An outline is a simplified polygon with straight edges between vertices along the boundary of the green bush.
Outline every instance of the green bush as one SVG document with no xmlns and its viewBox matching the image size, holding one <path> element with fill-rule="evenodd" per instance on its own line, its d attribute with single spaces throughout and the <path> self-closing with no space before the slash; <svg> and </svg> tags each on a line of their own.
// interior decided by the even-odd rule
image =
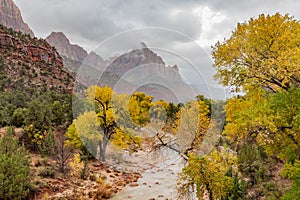
<svg viewBox="0 0 300 200">
<path fill-rule="evenodd" d="M 3 136 L 5 137 L 0 138 L 0 199 L 24 199 L 29 194 L 30 175 L 29 160 L 29 156 L 24 147 L 25 146 L 19 146 L 17 139 L 12 136 L 12 130 L 10 127 L 7 133 Z"/>
<path fill-rule="evenodd" d="M 244 176 L 250 179 L 249 181 L 252 185 L 256 185 L 268 180 L 269 173 L 267 165 L 268 160 L 262 149 L 257 144 L 245 143 L 242 147 L 238 154 L 238 158 L 239 170 L 242 174 Z"/>
<path fill-rule="evenodd" d="M 54 178 L 55 176 L 55 170 L 51 167 L 44 167 L 44 169 L 43 167 L 39 173 L 39 177 L 40 176 L 44 178 Z"/>
<path fill-rule="evenodd" d="M 292 179 L 292 184 L 289 190 L 285 191 L 284 195 L 282 196 L 281 200 L 290 200 L 299 199 L 300 193 L 300 161 L 298 160 L 291 164 L 292 163 L 289 163 L 285 164 L 285 165 L 281 173 L 281 175 L 285 178 L 289 178 L 291 181 Z"/>
<path fill-rule="evenodd" d="M 48 131 L 44 133 L 46 134 L 44 134 L 40 144 L 38 146 L 38 150 L 42 156 L 54 156 L 56 152 L 55 153 L 56 148 L 55 139 L 54 140 L 54 135 L 51 130 Z"/>
<path fill-rule="evenodd" d="M 246 194 L 247 185 L 246 181 L 243 180 L 239 178 L 237 173 L 231 175 L 233 178 L 233 187 L 229 192 L 226 198 L 223 199 L 227 200 L 240 200 L 244 198 Z"/>
<path fill-rule="evenodd" d="M 18 109 L 14 110 L 13 114 L 10 120 L 10 124 L 12 124 L 16 126 L 16 127 L 20 127 L 24 125 L 26 110 L 27 109 L 21 108 L 16 108 Z"/>
</svg>

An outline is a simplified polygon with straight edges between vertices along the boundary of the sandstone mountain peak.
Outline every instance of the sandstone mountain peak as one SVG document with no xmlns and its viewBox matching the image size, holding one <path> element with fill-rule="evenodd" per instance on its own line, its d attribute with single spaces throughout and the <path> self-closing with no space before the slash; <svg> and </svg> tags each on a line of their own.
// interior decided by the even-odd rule
<svg viewBox="0 0 300 200">
<path fill-rule="evenodd" d="M 141 42 L 142 49 L 143 48 L 148 48 L 146 44 L 143 42 Z"/>
<path fill-rule="evenodd" d="M 20 31 L 24 33 L 28 34 L 32 37 L 34 37 L 34 33 L 33 32 L 25 22 L 24 22 L 19 9 L 13 1 L 14 0 L 0 0 L 0 24 L 1 24 L 9 28 L 11 28 L 17 31 Z"/>
<path fill-rule="evenodd" d="M 104 66 L 104 62 L 105 62 L 102 57 L 95 53 L 96 52 L 91 51 L 87 56 L 84 61 L 83 63 L 91 66 L 92 67 L 93 67 L 99 70 L 103 68 Z"/>
<path fill-rule="evenodd" d="M 103 58 L 97 54 L 93 51 L 92 51 L 87 55 L 90 57 L 94 58 L 94 57 L 98 59 L 99 59 L 103 60 L 101 61 L 104 62 Z"/>
<path fill-rule="evenodd" d="M 137 83 L 127 75 L 133 72 L 133 77 L 146 77 L 143 79 L 151 81 L 158 80 L 163 85 L 168 85 L 172 90 L 185 91 L 180 94 L 181 98 L 180 101 L 190 100 L 190 97 L 194 97 L 189 86 L 183 81 L 179 71 L 177 65 L 171 66 L 166 64 L 162 57 L 156 53 L 153 49 L 149 48 L 143 41 L 140 42 L 138 48 L 132 50 L 105 60 L 95 52 L 91 51 L 88 55 L 85 50 L 83 56 L 79 58 L 77 51 L 84 48 L 71 44 L 66 36 L 60 32 L 53 32 L 45 39 L 58 50 L 63 57 L 64 66 L 71 71 L 77 73 L 77 77 L 86 85 L 93 85 L 96 83 L 102 86 L 106 85 L 115 89 L 117 93 L 130 93 L 136 89 L 149 95 L 154 96 L 156 100 L 163 99 L 173 102 L 177 101 L 175 97 L 167 90 L 162 86 L 153 84 L 147 85 L 137 88 Z M 122 85 L 120 88 L 116 89 L 116 84 Z M 78 70 L 81 68 L 85 70 Z M 144 75 L 150 75 L 147 77 Z"/>
<path fill-rule="evenodd" d="M 63 32 L 53 32 L 47 37 L 56 37 L 61 40 L 59 41 L 63 43 L 66 44 L 70 44 L 70 41 L 69 40 Z"/>
<path fill-rule="evenodd" d="M 143 49 L 135 49 L 129 52 L 122 54 L 122 55 L 115 58 L 106 69 L 108 72 L 112 72 L 120 77 L 122 76 L 130 70 L 138 66 L 146 65 L 147 64 L 151 64 L 149 63 L 160 65 L 164 67 L 166 65 L 162 58 L 151 50 L 144 44 L 146 43 L 141 42 L 141 45 L 144 46 Z"/>
<path fill-rule="evenodd" d="M 81 47 L 80 46 L 75 44 L 71 44 L 69 40 L 63 32 L 52 32 L 46 39 L 46 40 L 48 43 L 56 48 L 60 54 L 66 57 L 73 59 L 73 60 L 82 62 L 86 57 L 88 55 L 86 50 L 85 50 Z"/>
<path fill-rule="evenodd" d="M 178 66 L 176 65 L 175 65 L 171 68 L 173 69 L 178 72 L 179 72 Z"/>
</svg>

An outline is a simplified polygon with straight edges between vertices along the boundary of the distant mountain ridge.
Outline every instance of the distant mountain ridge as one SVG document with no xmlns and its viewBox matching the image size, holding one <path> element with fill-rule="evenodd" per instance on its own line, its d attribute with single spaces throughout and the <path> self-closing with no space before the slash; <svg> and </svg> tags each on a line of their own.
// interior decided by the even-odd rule
<svg viewBox="0 0 300 200">
<path fill-rule="evenodd" d="M 9 28 L 11 28 L 17 31 L 20 31 L 26 34 L 28 34 L 32 37 L 34 37 L 34 33 L 33 32 L 25 22 L 24 22 L 19 9 L 13 1 L 14 0 L 0 0 L 0 24 L 1 24 Z"/>
<path fill-rule="evenodd" d="M 63 57 L 65 67 L 76 73 L 80 80 L 86 85 L 98 84 L 102 86 L 107 85 L 113 88 L 119 93 L 131 93 L 135 91 L 141 91 L 149 95 L 156 96 L 155 100 L 162 99 L 175 102 L 190 100 L 195 97 L 197 92 L 190 86 L 183 81 L 178 69 L 177 65 L 171 66 L 167 66 L 162 57 L 157 54 L 143 42 L 140 43 L 140 48 L 129 51 L 109 59 L 110 60 L 104 60 L 94 52 L 87 54 L 85 50 L 80 57 L 73 55 L 78 55 L 78 52 L 83 52 L 81 47 L 70 43 L 66 36 L 62 33 L 51 33 L 46 39 L 50 44 L 56 47 L 58 51 Z M 140 86 L 137 80 L 142 77 L 148 82 Z M 173 98 L 180 95 L 179 99 Z M 114 88 L 117 86 L 121 86 L 122 87 Z M 154 83 L 158 80 L 158 84 Z"/>
<path fill-rule="evenodd" d="M 110 64 L 107 65 L 105 71 L 111 73 L 115 74 L 120 77 L 118 81 L 114 85 L 116 92 L 121 93 L 124 91 L 131 93 L 134 91 L 138 91 L 143 92 L 154 97 L 155 101 L 161 99 L 172 102 L 182 102 L 193 99 L 197 93 L 191 86 L 187 84 L 183 81 L 179 71 L 177 65 L 171 66 L 167 66 L 162 57 L 155 53 L 152 49 L 148 48 L 144 42 L 141 42 L 140 48 L 136 49 L 126 52 L 112 60 Z M 119 80 L 125 81 L 129 83 L 129 86 L 125 86 L 119 83 Z"/>
<path fill-rule="evenodd" d="M 154 64 L 154 63 L 163 67 L 167 66 L 166 65 L 162 58 L 147 47 L 143 41 L 141 44 L 141 48 L 139 49 L 135 49 L 129 52 L 125 52 L 125 53 L 117 57 L 107 66 L 106 71 L 109 72 L 115 73 L 117 75 L 121 77 L 122 76 L 127 72 L 131 70 L 135 67 L 144 65 L 149 64 Z"/>
<path fill-rule="evenodd" d="M 86 57 L 88 55 L 87 51 L 78 45 L 74 44 L 71 44 L 69 40 L 65 35 L 63 32 L 53 32 L 48 36 L 47 36 L 45 40 L 51 45 L 55 47 L 61 55 L 72 59 L 76 61 L 83 62 L 83 61 Z"/>
</svg>

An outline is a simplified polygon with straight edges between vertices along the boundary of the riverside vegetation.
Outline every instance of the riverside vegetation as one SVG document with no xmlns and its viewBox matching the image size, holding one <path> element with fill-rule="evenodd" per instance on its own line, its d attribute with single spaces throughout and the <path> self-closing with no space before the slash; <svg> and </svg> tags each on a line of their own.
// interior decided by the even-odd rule
<svg viewBox="0 0 300 200">
<path fill-rule="evenodd" d="M 231 37 L 215 44 L 212 48 L 212 55 L 217 72 L 216 77 L 222 84 L 230 87 L 233 91 L 243 93 L 225 101 L 215 101 L 199 95 L 193 101 L 177 104 L 161 101 L 153 101 L 153 97 L 139 92 L 132 94 L 117 94 L 109 87 L 92 86 L 84 90 L 84 98 L 76 94 L 70 95 L 66 90 L 55 86 L 55 81 L 50 89 L 46 84 L 36 90 L 30 90 L 29 84 L 17 84 L 23 77 L 19 76 L 14 81 L 6 69 L 12 69 L 23 74 L 31 74 L 33 68 L 40 73 L 39 66 L 50 67 L 52 65 L 41 60 L 21 60 L 14 62 L 8 57 L 2 56 L 0 64 L 1 79 L 0 118 L 1 134 L 0 143 L 0 199 L 108 199 L 123 186 L 137 180 L 141 176 L 132 172 L 121 172 L 106 165 L 108 145 L 131 152 L 137 151 L 147 145 L 154 149 L 165 147 L 178 152 L 186 162 L 178 181 L 179 199 L 189 199 L 196 193 L 197 199 L 278 199 L 289 200 L 298 199 L 300 195 L 300 88 L 300 23 L 292 17 L 277 13 L 273 15 L 261 15 L 246 22 L 238 24 Z M 136 131 L 153 121 L 163 123 L 161 130 L 150 138 L 143 138 Z M 203 144 L 209 133 L 219 130 L 223 131 L 212 150 L 207 151 Z M 177 145 L 170 142 L 165 133 L 172 135 Z M 103 171 L 114 174 L 113 178 L 103 175 Z M 49 81 L 45 75 L 39 82 L 44 83 Z M 8 48 L 5 52 L 13 55 L 13 48 Z M 72 109 L 72 101 L 78 107 Z M 226 118 L 224 128 L 222 122 L 222 118 Z M 70 193 L 62 195 L 67 189 Z M 9 30 L 16 35 L 23 35 Z M 67 78 L 72 79 L 71 73 Z"/>
</svg>

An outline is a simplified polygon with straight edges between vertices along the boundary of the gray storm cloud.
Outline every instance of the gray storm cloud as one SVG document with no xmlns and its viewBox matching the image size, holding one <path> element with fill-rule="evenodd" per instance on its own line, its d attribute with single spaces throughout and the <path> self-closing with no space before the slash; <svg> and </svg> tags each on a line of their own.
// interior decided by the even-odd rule
<svg viewBox="0 0 300 200">
<path fill-rule="evenodd" d="M 205 50 L 194 52 L 193 45 L 190 45 L 190 41 L 185 41 L 175 36 L 161 33 L 151 37 L 150 46 L 155 46 L 160 45 L 166 48 L 179 48 L 188 54 L 191 59 L 196 60 L 201 71 L 207 78 L 208 82 L 212 87 L 221 88 L 213 79 L 214 70 L 211 65 L 210 52 L 210 46 L 215 44 L 216 41 L 221 40 L 225 37 L 229 37 L 238 22 L 242 22 L 247 20 L 251 17 L 257 17 L 260 13 L 271 14 L 278 12 L 282 14 L 288 13 L 298 19 L 300 19 L 300 1 L 292 0 L 283 1 L 265 0 L 267 1 L 253 0 L 244 1 L 236 0 L 178 0 L 168 1 L 154 0 L 150 1 L 132 0 L 125 1 L 121 0 L 112 0 L 108 1 L 100 0 L 32 0 L 28 1 L 20 0 L 14 0 L 19 7 L 25 20 L 33 30 L 38 37 L 44 38 L 53 31 L 63 31 L 69 38 L 72 43 L 76 43 L 90 51 L 95 49 L 97 45 L 110 37 L 123 31 L 145 27 L 160 27 L 174 30 L 185 34 L 193 40 Z M 188 67 L 180 65 L 177 60 L 171 57 L 163 57 L 169 65 L 178 64 L 184 77 L 195 84 L 199 84 Z M 123 42 L 126 50 L 133 44 L 138 44 L 142 41 L 136 41 L 136 37 L 129 37 Z"/>
<path fill-rule="evenodd" d="M 213 41 L 218 33 L 225 33 L 223 37 L 228 35 L 235 26 L 237 22 L 244 21 L 261 13 L 268 13 L 272 14 L 276 12 L 287 13 L 299 18 L 300 2 L 295 0 L 283 1 L 265 0 L 267 1 L 253 0 L 246 1 L 232 0 L 203 0 L 199 1 L 193 0 L 185 1 L 181 0 L 165 1 L 156 0 L 148 1 L 128 0 L 130 1 L 114 0 L 107 1 L 101 0 L 35 0 L 28 1 L 20 0 L 14 0 L 20 8 L 25 19 L 39 37 L 44 37 L 51 32 L 61 30 L 71 37 L 74 41 L 78 43 L 75 39 L 82 38 L 77 41 L 99 42 L 121 31 L 139 27 L 160 27 L 173 29 L 182 32 L 195 39 L 198 39 L 202 33 L 202 19 L 192 11 L 198 7 L 208 7 L 213 12 L 217 12 L 225 16 L 224 23 L 216 24 L 210 31 L 207 37 Z M 174 38 L 170 38 L 168 42 L 172 43 Z M 88 46 L 89 44 L 82 43 L 81 46 Z"/>
</svg>

